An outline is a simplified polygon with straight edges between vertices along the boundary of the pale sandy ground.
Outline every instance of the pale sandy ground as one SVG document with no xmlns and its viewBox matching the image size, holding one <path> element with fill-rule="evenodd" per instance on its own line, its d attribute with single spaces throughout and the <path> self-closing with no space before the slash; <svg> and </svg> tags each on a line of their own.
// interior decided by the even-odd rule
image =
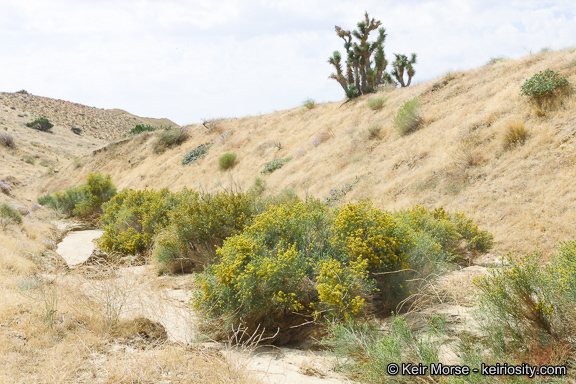
<svg viewBox="0 0 576 384">
<path fill-rule="evenodd" d="M 84 262 L 88 259 L 96 248 L 94 241 L 102 236 L 104 230 L 88 230 L 86 231 L 70 232 L 63 241 L 59 243 L 56 252 L 65 260 L 69 267 L 75 266 Z"/>
</svg>

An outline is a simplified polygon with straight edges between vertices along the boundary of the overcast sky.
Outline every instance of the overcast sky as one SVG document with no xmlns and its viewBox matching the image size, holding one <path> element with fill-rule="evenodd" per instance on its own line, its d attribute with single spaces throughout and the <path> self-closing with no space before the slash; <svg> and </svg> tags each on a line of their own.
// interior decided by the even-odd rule
<svg viewBox="0 0 576 384">
<path fill-rule="evenodd" d="M 385 54 L 391 62 L 395 53 L 418 53 L 415 82 L 426 81 L 452 70 L 461 70 L 481 66 L 491 58 L 502 56 L 517 58 L 544 48 L 558 49 L 576 45 L 576 0 L 541 1 L 445 0 L 441 1 L 337 0 L 32 0 L 0 0 L 0 91 L 13 92 L 24 89 L 33 94 L 71 101 L 102 108 L 120 108 L 141 116 L 169 118 L 179 124 L 195 123 L 202 119 L 254 115 L 298 106 L 308 97 L 318 102 L 344 99 L 343 91 L 335 80 L 327 79 L 333 68 L 326 62 L 334 50 L 343 51 L 342 41 L 334 32 L 334 25 L 353 30 L 366 11 L 386 28 Z"/>
</svg>

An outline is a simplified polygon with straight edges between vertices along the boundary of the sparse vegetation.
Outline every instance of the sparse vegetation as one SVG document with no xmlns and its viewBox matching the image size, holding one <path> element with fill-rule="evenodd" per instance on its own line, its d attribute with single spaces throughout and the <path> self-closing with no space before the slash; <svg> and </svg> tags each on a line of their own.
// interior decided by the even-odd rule
<svg viewBox="0 0 576 384">
<path fill-rule="evenodd" d="M 82 131 L 82 129 L 81 128 L 73 127 L 72 126 L 71 130 L 74 134 L 79 135 L 81 135 Z"/>
<path fill-rule="evenodd" d="M 26 126 L 40 131 L 46 132 L 50 132 L 54 125 L 46 118 L 44 116 L 26 124 Z"/>
<path fill-rule="evenodd" d="M 236 153 L 224 153 L 219 159 L 219 168 L 221 171 L 228 170 L 232 168 L 236 165 L 237 155 Z"/>
<path fill-rule="evenodd" d="M 503 139 L 503 145 L 505 149 L 508 149 L 515 146 L 523 145 L 526 141 L 529 135 L 524 123 L 520 121 L 507 122 Z"/>
<path fill-rule="evenodd" d="M 316 105 L 315 102 L 315 100 L 311 98 L 308 98 L 302 102 L 303 107 L 304 107 L 309 110 L 314 109 Z"/>
<path fill-rule="evenodd" d="M 283 159 L 279 158 L 275 159 L 264 164 L 264 169 L 259 173 L 264 174 L 271 173 L 278 169 L 280 169 L 283 165 L 293 159 L 291 157 Z"/>
<path fill-rule="evenodd" d="M 377 97 L 379 98 L 374 98 L 369 100 L 367 103 L 368 107 L 372 110 L 376 111 L 382 109 L 386 100 L 386 98 L 382 97 Z"/>
<path fill-rule="evenodd" d="M 7 148 L 14 148 L 14 146 L 15 146 L 13 137 L 9 134 L 4 132 L 0 132 L 0 144 Z"/>
<path fill-rule="evenodd" d="M 398 111 L 394 118 L 394 124 L 398 132 L 402 137 L 416 131 L 420 128 L 424 121 L 420 114 L 419 107 L 419 101 L 417 97 L 406 101 Z"/>
<path fill-rule="evenodd" d="M 370 126 L 369 125 L 367 132 L 367 136 L 368 140 L 378 140 L 382 139 L 382 126 L 379 124 L 374 124 Z"/>
<path fill-rule="evenodd" d="M 201 144 L 196 148 L 187 153 L 183 160 L 182 161 L 182 165 L 187 165 L 193 163 L 202 158 L 206 156 L 210 148 L 210 144 Z"/>
<path fill-rule="evenodd" d="M 564 77 L 561 77 L 559 73 L 547 68 L 544 72 L 540 72 L 525 81 L 521 88 L 520 95 L 536 98 L 552 95 L 555 90 L 568 84 L 568 80 Z"/>
</svg>

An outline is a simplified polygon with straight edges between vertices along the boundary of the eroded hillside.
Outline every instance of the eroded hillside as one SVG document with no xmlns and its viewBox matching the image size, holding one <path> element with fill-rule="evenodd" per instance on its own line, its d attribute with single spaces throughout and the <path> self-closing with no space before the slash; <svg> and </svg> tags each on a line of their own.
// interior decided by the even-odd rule
<svg viewBox="0 0 576 384">
<path fill-rule="evenodd" d="M 301 107 L 260 116 L 217 120 L 187 127 L 190 138 L 182 145 L 159 155 L 153 152 L 155 134 L 146 133 L 108 145 L 105 149 L 95 151 L 63 169 L 58 173 L 39 180 L 25 192 L 30 198 L 82 183 L 90 172 L 108 172 L 119 188 L 168 188 L 175 191 L 184 187 L 209 191 L 234 188 L 248 190 L 258 177 L 264 181 L 268 194 L 290 187 L 299 195 L 353 201 L 371 199 L 377 207 L 393 210 L 420 204 L 430 208 L 442 206 L 451 211 L 461 211 L 495 235 L 497 253 L 513 250 L 530 251 L 537 243 L 543 251 L 549 251 L 557 241 L 573 238 L 576 228 L 576 192 L 573 187 L 576 174 L 576 96 L 572 93 L 545 110 L 535 108 L 528 98 L 520 95 L 520 88 L 527 78 L 550 67 L 569 80 L 571 88 L 576 81 L 576 51 L 572 49 L 528 56 L 518 60 L 503 60 L 469 71 L 448 73 L 441 78 L 407 88 L 388 90 L 344 104 L 340 102 L 319 104 L 313 110 Z M 399 135 L 394 128 L 393 119 L 402 103 L 415 96 L 419 97 L 424 124 L 418 131 L 406 136 Z M 504 135 L 510 124 L 523 124 L 529 133 L 525 144 L 505 148 Z M 202 144 L 211 145 L 206 156 L 189 165 L 181 165 L 185 155 Z M 230 171 L 220 171 L 218 163 L 221 155 L 231 152 L 238 154 L 236 164 Z M 261 174 L 267 161 L 292 158 L 273 173 Z M 368 107 L 368 100 L 379 97 L 386 98 L 383 108 L 375 111 Z"/>
</svg>

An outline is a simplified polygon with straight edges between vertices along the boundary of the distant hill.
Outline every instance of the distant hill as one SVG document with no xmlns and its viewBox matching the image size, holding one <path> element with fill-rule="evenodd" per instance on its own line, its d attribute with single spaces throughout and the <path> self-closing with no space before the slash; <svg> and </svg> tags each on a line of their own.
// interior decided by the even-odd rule
<svg viewBox="0 0 576 384">
<path fill-rule="evenodd" d="M 157 155 L 153 150 L 157 133 L 144 133 L 132 139 L 108 145 L 63 168 L 58 174 L 39 180 L 26 191 L 30 197 L 80 184 L 91 171 L 109 173 L 119 188 L 169 188 L 175 191 L 185 187 L 208 191 L 249 189 L 259 177 L 266 186 L 265 193 L 276 193 L 288 187 L 301 197 L 312 196 L 338 203 L 370 199 L 378 207 L 395 210 L 420 204 L 430 208 L 444 206 L 448 211 L 461 211 L 495 235 L 497 253 L 514 250 L 529 251 L 537 244 L 546 252 L 559 240 L 573 239 L 576 231 L 576 95 L 566 95 L 554 106 L 541 111 L 519 92 L 524 81 L 540 71 L 551 68 L 569 80 L 571 88 L 576 82 L 576 49 L 531 55 L 517 60 L 500 60 L 472 70 L 448 73 L 440 78 L 406 88 L 383 91 L 356 99 L 344 105 L 340 102 L 319 104 L 313 109 L 298 107 L 261 116 L 225 119 L 187 127 L 191 138 L 182 145 Z M 394 128 L 394 116 L 405 101 L 415 97 L 419 98 L 424 124 L 418 131 L 402 137 Z M 504 138 L 510 126 L 524 126 L 528 133 L 526 143 L 506 148 Z M 206 156 L 189 165 L 181 165 L 185 155 L 202 144 L 211 145 Z M 219 171 L 219 157 L 228 152 L 237 153 L 237 164 L 229 171 Z M 266 162 L 284 158 L 284 165 L 271 173 L 263 173 Z M 382 109 L 374 110 L 367 103 L 376 97 L 385 99 Z"/>
</svg>

